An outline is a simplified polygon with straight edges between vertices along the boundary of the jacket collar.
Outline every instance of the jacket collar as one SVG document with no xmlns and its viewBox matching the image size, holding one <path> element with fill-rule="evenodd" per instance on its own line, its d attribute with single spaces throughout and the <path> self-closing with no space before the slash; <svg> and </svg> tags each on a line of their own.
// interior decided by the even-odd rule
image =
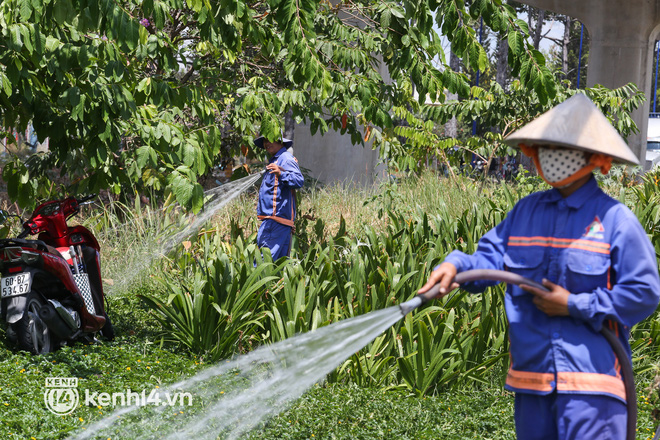
<svg viewBox="0 0 660 440">
<path fill-rule="evenodd" d="M 283 146 L 281 147 L 269 160 L 270 163 L 274 162 L 283 154 L 287 151 L 287 148 Z"/>
<path fill-rule="evenodd" d="M 583 206 L 586 201 L 594 197 L 597 192 L 600 191 L 596 178 L 592 174 L 591 178 L 583 185 L 565 199 L 556 188 L 548 191 L 549 201 L 556 203 L 562 200 L 565 202 L 568 207 L 578 209 Z"/>
</svg>

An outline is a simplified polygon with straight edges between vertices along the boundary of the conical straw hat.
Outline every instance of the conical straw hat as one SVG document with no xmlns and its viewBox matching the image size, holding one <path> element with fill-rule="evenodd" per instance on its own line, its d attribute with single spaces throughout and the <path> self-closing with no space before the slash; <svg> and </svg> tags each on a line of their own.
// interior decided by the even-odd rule
<svg viewBox="0 0 660 440">
<path fill-rule="evenodd" d="M 504 142 L 515 148 L 519 148 L 520 144 L 531 146 L 535 144 L 540 145 L 554 145 L 577 149 L 593 153 L 602 154 L 612 157 L 614 162 L 639 165 L 639 159 L 630 149 L 624 140 L 603 114 L 588 97 L 581 93 L 577 94 L 551 109 L 537 118 L 505 138 Z"/>
</svg>

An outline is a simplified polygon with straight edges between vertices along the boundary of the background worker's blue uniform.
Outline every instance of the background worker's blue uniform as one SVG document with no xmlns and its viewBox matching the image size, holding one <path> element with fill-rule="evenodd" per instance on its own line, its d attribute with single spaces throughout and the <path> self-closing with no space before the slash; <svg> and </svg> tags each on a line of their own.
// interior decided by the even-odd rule
<svg viewBox="0 0 660 440">
<path fill-rule="evenodd" d="M 519 438 L 624 438 L 617 435 L 593 437 L 600 430 L 599 426 L 586 427 L 599 411 L 586 411 L 581 424 L 576 408 L 581 406 L 580 400 L 588 401 L 587 406 L 610 405 L 615 398 L 621 402 L 622 414 L 609 416 L 622 421 L 625 433 L 625 391 L 618 363 L 611 347 L 599 332 L 604 324 L 613 329 L 629 353 L 629 328 L 654 312 L 659 300 L 660 283 L 655 252 L 645 232 L 632 212 L 622 204 L 602 193 L 594 177 L 565 199 L 556 189 L 532 194 L 517 203 L 505 220 L 482 237 L 474 254 L 469 255 L 454 250 L 444 261 L 454 264 L 459 272 L 474 269 L 494 269 L 511 271 L 538 282 L 545 278 L 571 292 L 568 301 L 569 316 L 548 316 L 533 305 L 534 296 L 515 285 L 509 285 L 504 299 L 509 325 L 511 364 L 505 387 L 517 393 L 516 424 Z M 557 426 L 564 426 L 556 436 L 535 436 L 544 422 Z M 481 291 L 495 282 L 475 282 L 463 286 L 470 291 Z M 538 412 L 543 405 L 552 408 L 555 421 L 542 420 L 548 413 Z M 535 411 L 528 407 L 526 416 L 524 406 L 540 405 Z M 570 395 L 581 395 L 575 402 L 571 403 Z M 570 416 L 561 412 L 572 407 Z M 551 396 L 540 400 L 534 396 Z"/>
<path fill-rule="evenodd" d="M 295 218 L 295 196 L 294 189 L 303 187 L 304 178 L 295 158 L 283 147 L 269 159 L 269 163 L 276 163 L 282 170 L 279 178 L 274 174 L 266 172 L 260 186 L 257 209 L 257 216 L 262 222 L 257 235 L 257 246 L 266 247 L 270 249 L 274 261 L 283 256 L 288 256 L 290 249 L 292 230 Z"/>
</svg>

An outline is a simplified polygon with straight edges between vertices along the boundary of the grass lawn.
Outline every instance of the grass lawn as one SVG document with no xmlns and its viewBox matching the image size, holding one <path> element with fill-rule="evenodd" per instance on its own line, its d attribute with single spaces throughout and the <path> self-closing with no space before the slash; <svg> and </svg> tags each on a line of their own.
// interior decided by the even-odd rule
<svg viewBox="0 0 660 440">
<path fill-rule="evenodd" d="M 437 396 L 420 398 L 398 392 L 334 385 L 329 387 L 316 386 L 295 403 L 291 409 L 274 418 L 261 430 L 253 432 L 250 439 L 437 439 L 515 439 L 513 421 L 513 395 L 499 390 L 494 390 L 444 393 Z"/>
<path fill-rule="evenodd" d="M 471 439 L 494 440 L 515 439 L 513 416 L 513 394 L 500 389 L 488 388 L 481 390 L 458 390 L 420 398 L 397 392 L 334 385 L 325 387 L 316 386 L 295 403 L 290 409 L 269 421 L 263 429 L 254 432 L 249 436 L 249 440 L 278 438 L 287 439 L 431 439 L 456 440 Z M 650 440 L 658 424 L 652 420 L 651 405 L 641 395 L 638 399 L 638 439 Z"/>
<path fill-rule="evenodd" d="M 111 407 L 90 407 L 81 405 L 69 415 L 59 416 L 48 411 L 44 402 L 45 380 L 50 377 L 78 377 L 78 388 L 81 401 L 84 397 L 82 389 L 91 392 L 122 392 L 128 389 L 148 392 L 165 383 L 170 383 L 193 374 L 202 367 L 203 363 L 189 355 L 161 349 L 152 336 L 154 328 L 148 322 L 137 298 L 125 296 L 111 298 L 111 314 L 116 324 L 118 336 L 113 342 L 103 342 L 66 346 L 54 353 L 38 356 L 13 350 L 8 346 L 4 332 L 0 331 L 0 438 L 35 439 L 60 439 L 108 413 Z"/>
</svg>

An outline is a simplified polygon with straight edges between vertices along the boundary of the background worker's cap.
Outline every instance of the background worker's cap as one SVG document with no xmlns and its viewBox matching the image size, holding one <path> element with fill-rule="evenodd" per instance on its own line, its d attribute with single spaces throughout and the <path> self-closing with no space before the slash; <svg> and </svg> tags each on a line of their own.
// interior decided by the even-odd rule
<svg viewBox="0 0 660 440">
<path fill-rule="evenodd" d="M 588 97 L 581 93 L 577 94 L 551 109 L 537 118 L 508 136 L 504 139 L 505 143 L 515 148 L 521 148 L 521 144 L 530 147 L 534 145 L 555 145 L 584 151 L 609 156 L 616 162 L 634 165 L 639 165 L 639 160 L 605 116 Z"/>
<path fill-rule="evenodd" d="M 293 143 L 293 141 L 284 137 L 282 132 L 280 138 L 276 141 L 282 144 L 287 149 L 291 147 Z M 264 148 L 264 141 L 267 139 L 263 136 L 260 136 L 254 140 L 254 144 L 259 148 Z"/>
</svg>

